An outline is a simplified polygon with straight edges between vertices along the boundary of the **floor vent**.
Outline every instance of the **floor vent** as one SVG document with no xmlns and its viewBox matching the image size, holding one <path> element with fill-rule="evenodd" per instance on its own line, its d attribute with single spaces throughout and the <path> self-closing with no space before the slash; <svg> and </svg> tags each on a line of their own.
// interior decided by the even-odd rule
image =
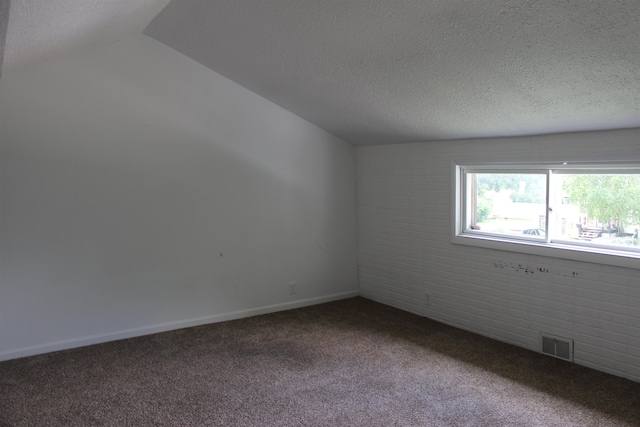
<svg viewBox="0 0 640 427">
<path fill-rule="evenodd" d="M 554 336 L 546 335 L 542 335 L 542 353 L 561 359 L 573 362 L 573 340 L 568 339 Z"/>
</svg>

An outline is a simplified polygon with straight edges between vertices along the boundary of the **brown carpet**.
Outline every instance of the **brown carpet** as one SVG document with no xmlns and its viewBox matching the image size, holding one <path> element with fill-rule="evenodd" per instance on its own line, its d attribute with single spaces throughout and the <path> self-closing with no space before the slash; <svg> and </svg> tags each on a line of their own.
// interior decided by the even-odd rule
<svg viewBox="0 0 640 427">
<path fill-rule="evenodd" d="M 640 426 L 640 384 L 497 342 L 361 298 L 355 298 L 306 308 L 142 337 L 0 363 L 0 426 L 445 426 Z"/>
</svg>

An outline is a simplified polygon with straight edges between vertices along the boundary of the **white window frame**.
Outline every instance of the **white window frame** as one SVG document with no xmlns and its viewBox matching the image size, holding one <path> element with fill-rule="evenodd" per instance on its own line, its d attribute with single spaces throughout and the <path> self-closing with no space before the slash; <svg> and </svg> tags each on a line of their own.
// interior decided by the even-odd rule
<svg viewBox="0 0 640 427">
<path fill-rule="evenodd" d="M 618 250 L 614 248 L 579 243 L 574 241 L 554 240 L 548 231 L 549 227 L 550 215 L 546 215 L 545 239 L 522 236 L 513 237 L 466 229 L 466 215 L 465 172 L 470 173 L 539 173 L 547 175 L 546 205 L 549 209 L 550 186 L 553 173 L 592 173 L 599 170 L 604 172 L 608 171 L 622 174 L 627 173 L 640 173 L 640 163 L 634 164 L 610 162 L 606 163 L 590 162 L 542 162 L 528 163 L 506 162 L 480 162 L 472 160 L 468 162 L 452 161 L 452 208 L 453 216 L 451 243 L 483 248 L 574 260 L 629 268 L 640 269 L 640 250 Z"/>
</svg>

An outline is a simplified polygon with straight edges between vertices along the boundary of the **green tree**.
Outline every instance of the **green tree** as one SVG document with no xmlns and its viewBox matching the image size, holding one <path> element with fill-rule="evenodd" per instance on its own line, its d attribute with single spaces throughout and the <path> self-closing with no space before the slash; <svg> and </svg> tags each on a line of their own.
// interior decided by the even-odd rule
<svg viewBox="0 0 640 427">
<path fill-rule="evenodd" d="M 503 190 L 512 190 L 510 197 L 513 202 L 540 203 L 544 203 L 545 187 L 545 179 L 543 175 L 537 174 L 490 173 L 478 174 L 477 184 L 478 186 L 478 194 L 482 195 L 489 191 L 494 191 L 497 193 Z M 519 192 L 523 183 L 525 192 Z"/>
<path fill-rule="evenodd" d="M 510 174 L 482 173 L 479 173 L 477 182 L 478 188 L 478 194 L 483 194 L 488 191 L 492 190 L 496 192 L 506 189 L 516 191 L 519 189 L 519 185 L 522 175 Z"/>
<path fill-rule="evenodd" d="M 581 211 L 590 218 L 606 224 L 615 222 L 619 230 L 623 231 L 626 225 L 640 223 L 640 175 L 588 174 L 582 175 L 566 175 L 563 184 L 563 189 L 570 198 L 572 204 L 578 205 Z"/>
<path fill-rule="evenodd" d="M 481 223 L 485 221 L 489 216 L 493 207 L 493 203 L 491 199 L 484 197 L 479 197 L 477 203 L 477 214 L 476 223 Z"/>
</svg>

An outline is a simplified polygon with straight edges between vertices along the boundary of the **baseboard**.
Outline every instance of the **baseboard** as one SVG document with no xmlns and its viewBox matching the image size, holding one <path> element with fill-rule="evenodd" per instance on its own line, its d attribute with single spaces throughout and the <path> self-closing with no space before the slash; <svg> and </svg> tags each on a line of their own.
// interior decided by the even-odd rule
<svg viewBox="0 0 640 427">
<path fill-rule="evenodd" d="M 131 338 L 190 327 L 238 319 L 304 307 L 359 296 L 359 290 L 306 299 L 225 313 L 180 321 L 158 324 L 149 326 L 73 339 L 58 341 L 35 346 L 21 348 L 0 353 L 0 361 L 3 361 L 81 347 L 112 341 Z"/>
</svg>

